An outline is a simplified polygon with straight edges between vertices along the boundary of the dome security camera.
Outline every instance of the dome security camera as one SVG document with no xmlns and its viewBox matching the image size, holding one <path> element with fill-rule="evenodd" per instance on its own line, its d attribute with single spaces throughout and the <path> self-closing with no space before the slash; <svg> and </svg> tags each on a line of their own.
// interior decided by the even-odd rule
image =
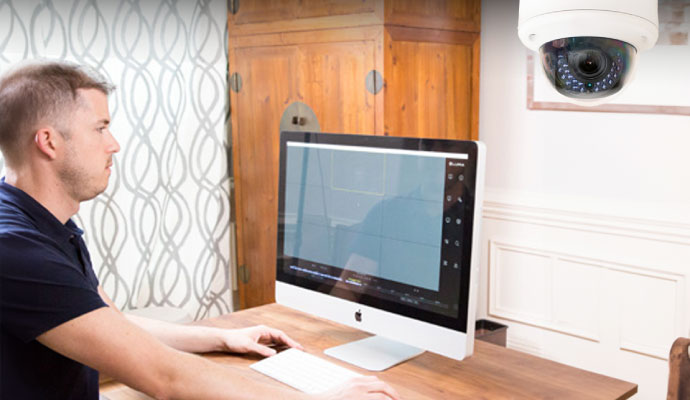
<svg viewBox="0 0 690 400">
<path fill-rule="evenodd" d="M 539 52 L 545 75 L 557 92 L 567 97 L 570 102 L 581 105 L 591 106 L 603 103 L 623 88 L 632 78 L 637 53 L 653 47 L 658 37 L 658 10 L 657 0 L 520 0 L 518 34 L 525 46 Z"/>
</svg>

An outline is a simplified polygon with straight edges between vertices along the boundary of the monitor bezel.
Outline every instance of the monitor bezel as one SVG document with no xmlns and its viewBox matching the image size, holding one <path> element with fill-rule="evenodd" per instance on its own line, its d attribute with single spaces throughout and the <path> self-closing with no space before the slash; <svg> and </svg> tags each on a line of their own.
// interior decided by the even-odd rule
<svg viewBox="0 0 690 400">
<path fill-rule="evenodd" d="M 277 281 L 381 310 L 405 317 L 450 329 L 457 332 L 468 333 L 468 315 L 474 314 L 468 310 L 471 306 L 470 296 L 473 252 L 479 250 L 474 248 L 475 237 L 474 221 L 476 204 L 475 192 L 477 183 L 478 163 L 478 147 L 476 142 L 441 139 L 398 137 L 312 132 L 302 132 L 282 131 L 280 142 L 280 163 L 279 180 L 276 276 Z M 467 192 L 463 213 L 466 224 L 463 238 L 467 244 L 467 251 L 463 251 L 460 278 L 460 291 L 458 316 L 452 317 L 419 309 L 405 304 L 384 299 L 368 294 L 358 294 L 358 298 L 353 299 L 352 292 L 343 290 L 335 286 L 313 281 L 284 271 L 286 264 L 297 264 L 297 258 L 285 256 L 283 251 L 285 226 L 284 220 L 287 154 L 287 142 L 311 143 L 419 151 L 429 151 L 443 153 L 460 153 L 468 155 L 465 168 Z M 469 327 L 472 332 L 474 327 Z"/>
</svg>

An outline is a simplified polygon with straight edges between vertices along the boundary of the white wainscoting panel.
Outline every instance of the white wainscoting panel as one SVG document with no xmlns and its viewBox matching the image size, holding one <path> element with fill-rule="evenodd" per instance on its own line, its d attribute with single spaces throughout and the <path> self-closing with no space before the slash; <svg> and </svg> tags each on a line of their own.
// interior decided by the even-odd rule
<svg viewBox="0 0 690 400">
<path fill-rule="evenodd" d="M 682 306 L 678 304 L 681 291 L 682 278 L 673 275 L 666 277 L 661 275 L 620 273 L 619 280 L 620 284 L 617 288 L 620 301 L 621 333 L 621 349 L 668 360 L 670 346 L 678 335 L 682 335 L 680 324 L 682 320 L 681 310 Z"/>
<path fill-rule="evenodd" d="M 605 272 L 593 265 L 555 257 L 554 261 L 553 284 L 553 312 L 554 324 L 559 327 L 565 332 L 569 332 L 575 335 L 595 341 L 600 341 L 599 320 L 598 316 L 603 300 L 602 276 Z M 571 301 L 578 298 L 577 302 Z"/>
<path fill-rule="evenodd" d="M 546 256 L 525 249 L 511 248 L 492 246 L 491 260 L 497 260 L 492 264 L 491 287 L 496 289 L 491 291 L 492 299 L 492 313 L 508 318 L 513 318 L 518 320 L 538 322 L 549 320 L 550 312 L 549 308 L 550 276 L 550 258 Z"/>
<path fill-rule="evenodd" d="M 639 400 L 665 398 L 668 375 L 668 354 L 672 343 L 678 336 L 690 336 L 690 297 L 686 285 L 690 272 L 690 224 L 650 218 L 616 216 L 570 207 L 576 200 L 564 204 L 540 198 L 531 205 L 522 198 L 514 201 L 508 196 L 487 191 L 482 223 L 482 267 L 478 318 L 485 317 L 508 325 L 508 347 L 592 371 L 637 383 Z M 600 209 L 613 209 L 612 205 L 604 203 Z"/>
</svg>

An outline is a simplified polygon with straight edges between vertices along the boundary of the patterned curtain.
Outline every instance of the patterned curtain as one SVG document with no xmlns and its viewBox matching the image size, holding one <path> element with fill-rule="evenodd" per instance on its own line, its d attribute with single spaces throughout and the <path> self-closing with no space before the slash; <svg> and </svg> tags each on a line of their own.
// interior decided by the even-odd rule
<svg viewBox="0 0 690 400">
<path fill-rule="evenodd" d="M 74 221 L 83 228 L 94 266 L 101 284 L 119 307 L 126 310 L 152 305 L 182 307 L 197 319 L 228 312 L 232 310 L 231 253 L 229 150 L 227 127 L 227 37 L 226 2 L 220 0 L 0 0 L 0 74 L 21 61 L 42 58 L 65 60 L 91 66 L 109 78 L 118 88 L 110 98 L 112 131 L 123 149 L 115 156 L 113 172 L 107 191 L 92 201 L 83 204 Z M 5 165 L 0 156 L 0 170 Z"/>
</svg>

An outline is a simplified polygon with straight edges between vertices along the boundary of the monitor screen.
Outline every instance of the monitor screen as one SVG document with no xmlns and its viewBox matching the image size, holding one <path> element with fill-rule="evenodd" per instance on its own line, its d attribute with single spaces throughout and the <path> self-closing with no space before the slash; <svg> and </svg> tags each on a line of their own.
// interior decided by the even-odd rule
<svg viewBox="0 0 690 400">
<path fill-rule="evenodd" d="M 460 332 L 467 333 L 476 203 L 478 143 L 468 141 L 294 132 L 284 132 L 281 136 L 281 154 L 279 199 L 277 281 Z"/>
</svg>

